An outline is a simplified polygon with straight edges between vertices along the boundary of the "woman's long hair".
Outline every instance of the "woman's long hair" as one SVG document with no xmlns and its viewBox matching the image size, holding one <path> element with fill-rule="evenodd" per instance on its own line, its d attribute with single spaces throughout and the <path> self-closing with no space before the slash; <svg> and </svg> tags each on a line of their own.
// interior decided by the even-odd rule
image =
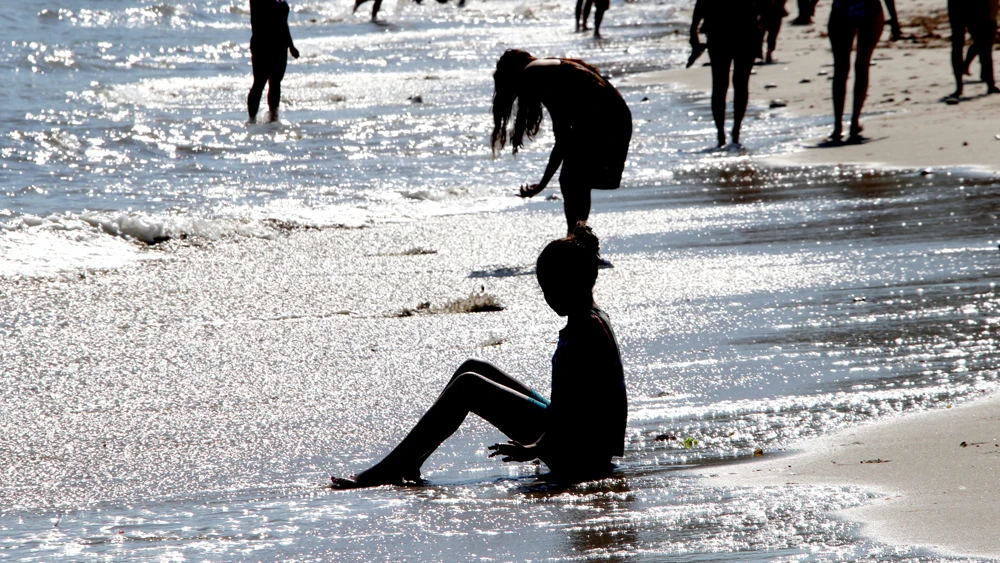
<svg viewBox="0 0 1000 563">
<path fill-rule="evenodd" d="M 514 122 L 514 126 L 510 136 L 511 144 L 515 155 L 523 145 L 525 133 L 531 139 L 538 133 L 543 116 L 541 102 L 529 96 L 518 93 L 521 73 L 528 64 L 536 58 L 522 50 L 510 49 L 505 52 L 498 61 L 494 77 L 495 86 L 492 110 L 494 126 L 491 136 L 491 144 L 494 154 L 503 149 L 508 139 L 507 128 L 515 99 L 518 107 Z"/>
</svg>

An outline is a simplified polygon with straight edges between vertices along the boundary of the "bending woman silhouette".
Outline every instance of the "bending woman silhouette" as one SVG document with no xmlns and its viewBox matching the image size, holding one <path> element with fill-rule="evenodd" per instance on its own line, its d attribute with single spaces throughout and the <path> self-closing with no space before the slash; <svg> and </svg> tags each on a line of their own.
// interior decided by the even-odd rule
<svg viewBox="0 0 1000 563">
<path fill-rule="evenodd" d="M 761 57 L 761 8 L 757 0 L 697 0 L 690 29 L 690 42 L 694 50 L 703 48 L 698 36 L 700 23 L 704 21 L 704 32 L 708 38 L 708 49 L 712 72 L 712 112 L 717 131 L 717 147 L 726 146 L 725 123 L 725 110 L 731 70 L 734 95 L 734 123 L 732 131 L 732 143 L 739 144 L 741 124 L 747 108 L 749 95 L 749 80 L 755 59 Z"/>
<path fill-rule="evenodd" d="M 280 84 L 287 66 L 287 52 L 291 52 L 292 58 L 299 58 L 299 52 L 294 46 L 287 23 L 290 6 L 283 0 L 250 0 L 252 34 L 250 45 L 253 74 L 253 83 L 248 96 L 247 103 L 250 121 L 255 120 L 265 85 L 269 85 L 267 98 L 271 121 L 277 121 L 280 101 Z"/>
<path fill-rule="evenodd" d="M 420 467 L 439 445 L 458 429 L 469 413 L 475 413 L 502 431 L 511 441 L 490 446 L 490 457 L 499 456 L 504 462 L 541 459 L 561 481 L 579 481 L 603 477 L 612 471 L 611 457 L 623 455 L 627 413 L 627 400 L 619 347 L 606 314 L 594 304 L 593 289 L 598 273 L 598 239 L 582 222 L 571 235 L 548 244 L 537 260 L 536 273 L 546 301 L 555 313 L 568 319 L 561 332 L 552 362 L 551 402 L 486 361 L 468 360 L 459 367 L 440 395 L 409 433 L 383 460 L 351 479 L 332 478 L 334 488 L 353 488 L 420 481 Z"/>
<path fill-rule="evenodd" d="M 857 40 L 857 53 L 855 57 L 855 77 L 849 143 L 859 143 L 865 141 L 861 134 L 860 115 L 867 93 L 869 82 L 869 71 L 873 52 L 880 38 L 885 21 L 879 0 L 834 0 L 831 10 L 828 29 L 834 60 L 834 74 L 832 83 L 834 115 L 834 128 L 830 141 L 839 141 L 843 138 L 842 125 L 846 94 L 846 85 L 850 68 L 850 57 L 856 36 Z M 884 0 L 889 13 L 893 41 L 902 37 L 897 18 L 894 0 Z"/>
<path fill-rule="evenodd" d="M 561 164 L 559 180 L 569 232 L 580 221 L 586 222 L 590 210 L 592 189 L 617 189 L 620 185 L 632 132 L 631 113 L 621 94 L 592 66 L 578 59 L 539 59 L 522 50 L 507 50 L 498 61 L 494 77 L 495 86 L 492 110 L 494 125 L 491 140 L 494 152 L 502 150 L 509 138 L 514 155 L 523 146 L 525 137 L 532 138 L 538 133 L 543 116 L 542 107 L 547 109 L 551 118 L 555 142 L 540 183 L 520 186 L 520 197 L 532 197 L 543 191 Z M 515 99 L 518 108 L 509 137 L 507 128 Z"/>
</svg>

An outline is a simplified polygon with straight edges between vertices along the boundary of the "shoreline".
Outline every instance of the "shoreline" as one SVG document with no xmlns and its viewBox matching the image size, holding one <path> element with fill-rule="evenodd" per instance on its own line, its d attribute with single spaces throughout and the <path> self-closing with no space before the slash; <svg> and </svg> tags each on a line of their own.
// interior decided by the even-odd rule
<svg viewBox="0 0 1000 563">
<path fill-rule="evenodd" d="M 871 81 L 861 121 L 869 140 L 863 144 L 819 147 L 832 125 L 832 58 L 826 33 L 827 1 L 819 5 L 813 26 L 790 26 L 795 14 L 786 17 L 779 35 L 773 64 L 757 65 L 750 81 L 750 104 L 786 104 L 777 111 L 803 116 L 827 116 L 822 136 L 804 138 L 794 152 L 766 158 L 770 162 L 781 165 L 849 165 L 896 169 L 971 169 L 994 174 L 1000 173 L 1000 121 L 989 117 L 1000 115 L 1000 95 L 984 96 L 986 86 L 978 80 L 979 62 L 972 63 L 973 76 L 965 76 L 965 96 L 959 105 L 946 105 L 941 99 L 955 90 L 950 61 L 950 44 L 939 36 L 949 34 L 944 6 L 925 0 L 896 0 L 905 39 L 890 43 L 888 27 L 883 31 L 882 40 L 874 53 Z M 704 55 L 694 67 L 649 72 L 629 78 L 632 84 L 675 84 L 686 90 L 711 91 L 711 73 L 701 64 L 708 60 Z M 846 122 L 849 117 L 854 72 L 848 82 Z M 934 19 L 938 26 L 931 31 L 920 23 Z M 743 137 L 748 138 L 755 134 L 745 120 Z M 727 111 L 731 111 L 731 91 Z M 731 127 L 731 113 L 726 126 Z"/>
<path fill-rule="evenodd" d="M 793 444 L 792 454 L 691 471 L 711 483 L 757 487 L 788 486 L 853 486 L 884 493 L 884 497 L 837 514 L 860 524 L 863 535 L 891 545 L 917 545 L 943 555 L 1000 558 L 1000 539 L 993 533 L 1000 507 L 1000 394 L 942 409 L 909 414 L 839 431 L 808 443 Z M 932 169 L 967 170 L 993 175 L 1000 172 L 1000 121 L 983 117 L 1000 115 L 1000 95 L 985 96 L 985 84 L 967 75 L 962 103 L 948 106 L 941 99 L 954 90 L 948 33 L 945 8 L 924 0 L 896 0 L 905 40 L 889 43 L 887 26 L 874 56 L 870 87 L 861 121 L 870 140 L 862 144 L 820 148 L 825 137 L 808 137 L 797 143 L 797 150 L 764 159 L 772 165 L 843 165 L 928 171 Z M 779 35 L 774 64 L 756 66 L 750 82 L 750 103 L 782 106 L 777 110 L 799 116 L 829 116 L 823 128 L 832 127 L 832 58 L 826 33 L 827 3 L 823 2 L 811 26 L 790 26 L 794 13 L 786 17 Z M 691 68 L 648 72 L 629 78 L 632 84 L 675 84 L 682 89 L 711 92 L 711 73 L 701 64 Z M 922 17 L 939 22 L 936 29 L 916 27 Z M 853 71 L 848 84 L 846 123 L 851 103 Z M 744 121 L 744 138 L 755 134 Z M 978 63 L 972 64 L 973 75 L 978 73 Z M 727 110 L 731 112 L 731 90 Z"/>
</svg>

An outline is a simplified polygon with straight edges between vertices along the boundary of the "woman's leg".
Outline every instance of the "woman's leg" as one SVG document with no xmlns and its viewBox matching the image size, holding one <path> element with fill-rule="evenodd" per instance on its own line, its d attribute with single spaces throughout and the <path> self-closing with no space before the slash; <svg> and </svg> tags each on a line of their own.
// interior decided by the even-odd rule
<svg viewBox="0 0 1000 563">
<path fill-rule="evenodd" d="M 726 145 L 725 126 L 725 113 L 726 101 L 729 85 L 730 70 L 733 60 L 728 48 L 712 48 L 712 38 L 710 38 L 709 47 L 709 54 L 711 62 L 712 76 L 712 102 L 711 100 L 713 118 L 717 129 L 717 146 L 722 147 Z"/>
<path fill-rule="evenodd" d="M 587 24 L 593 4 L 594 0 L 585 0 L 582 17 L 582 29 L 587 31 L 588 27 Z"/>
<path fill-rule="evenodd" d="M 271 121 L 277 121 L 280 105 L 281 81 L 285 73 L 287 65 L 287 55 L 283 50 L 280 55 L 276 54 L 272 58 L 268 92 L 268 103 Z"/>
<path fill-rule="evenodd" d="M 965 21 L 964 14 L 965 10 L 964 3 L 970 0 L 948 0 L 947 6 L 951 30 L 951 63 L 956 84 L 956 88 L 951 97 L 959 98 L 963 93 L 963 76 L 965 68 L 963 58 L 963 52 L 965 41 Z"/>
<path fill-rule="evenodd" d="M 733 71 L 734 105 L 734 124 L 731 139 L 733 143 L 739 144 L 741 124 L 744 117 L 748 103 L 749 93 L 749 81 L 753 67 L 754 61 L 754 56 L 740 55 L 742 56 L 734 60 Z"/>
<path fill-rule="evenodd" d="M 483 374 L 470 371 L 456 374 L 438 398 L 404 439 L 381 462 L 355 476 L 354 484 L 364 486 L 398 483 L 406 479 L 419 477 L 420 466 L 438 446 L 458 429 L 469 413 L 475 413 L 496 427 L 511 439 L 524 443 L 533 443 L 544 433 L 545 407 L 540 401 L 519 391 L 529 389 L 492 366 L 480 362 L 469 367 L 483 368 Z"/>
<path fill-rule="evenodd" d="M 581 187 L 576 185 L 567 187 L 561 183 L 561 191 L 564 201 L 564 210 L 567 222 L 568 229 L 567 233 L 571 235 L 578 221 L 583 221 L 585 224 L 588 219 L 591 205 L 591 192 L 590 188 Z"/>
<path fill-rule="evenodd" d="M 991 20 L 989 12 L 991 7 L 983 0 L 977 7 L 977 12 L 982 12 L 974 14 L 974 21 L 970 26 L 970 32 L 974 43 L 973 47 L 980 57 L 981 69 L 981 79 L 987 86 L 987 94 L 998 93 L 995 83 L 993 68 L 992 48 L 996 34 L 996 22 Z"/>
<path fill-rule="evenodd" d="M 251 52 L 251 56 L 253 77 L 253 83 L 249 92 L 247 100 L 248 113 L 250 120 L 255 120 L 264 88 L 268 81 L 268 71 L 266 62 L 263 57 L 258 54 Z"/>
<path fill-rule="evenodd" d="M 607 8 L 599 0 L 595 8 L 594 33 L 594 37 L 599 38 L 601 37 L 600 30 L 601 25 L 605 12 Z"/>
<path fill-rule="evenodd" d="M 865 24 L 858 31 L 858 47 L 855 62 L 855 77 L 852 114 L 850 130 L 850 136 L 856 138 L 860 135 L 862 128 L 860 124 L 860 117 L 867 94 L 869 83 L 870 66 L 873 53 L 881 36 L 885 22 L 881 7 L 874 14 L 867 15 Z"/>
<path fill-rule="evenodd" d="M 837 140 L 842 139 L 842 123 L 846 94 L 846 87 L 850 66 L 850 56 L 853 46 L 856 30 L 845 22 L 831 15 L 828 30 L 834 61 L 834 74 L 832 84 L 832 97 L 834 113 L 834 129 L 830 139 Z"/>
</svg>

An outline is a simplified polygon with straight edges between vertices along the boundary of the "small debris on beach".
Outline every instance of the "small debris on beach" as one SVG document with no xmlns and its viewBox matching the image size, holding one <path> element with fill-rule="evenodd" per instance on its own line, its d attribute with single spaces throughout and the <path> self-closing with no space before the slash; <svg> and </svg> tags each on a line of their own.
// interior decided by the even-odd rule
<svg viewBox="0 0 1000 563">
<path fill-rule="evenodd" d="M 490 335 L 481 345 L 481 347 L 488 347 L 499 346 L 506 342 L 506 340 L 500 337 L 494 335 Z"/>
<path fill-rule="evenodd" d="M 446 313 L 464 313 L 491 312 L 502 311 L 504 308 L 493 294 L 482 292 L 473 292 L 463 298 L 458 298 L 453 300 L 441 307 L 435 308 L 433 312 Z"/>
<path fill-rule="evenodd" d="M 787 103 L 783 100 L 777 99 L 770 101 L 769 108 L 771 109 L 782 108 L 787 107 Z"/>
<path fill-rule="evenodd" d="M 671 434 L 665 433 L 663 434 L 657 435 L 654 439 L 657 441 L 676 441 L 677 437 Z"/>
<path fill-rule="evenodd" d="M 811 80 L 807 78 L 804 78 L 799 81 L 800 84 L 804 84 L 811 83 Z"/>
<path fill-rule="evenodd" d="M 417 94 L 419 95 L 414 95 L 409 97 L 408 100 L 412 102 L 410 103 L 418 104 L 423 103 L 422 95 Z"/>
<path fill-rule="evenodd" d="M 438 250 L 429 249 L 422 247 L 417 246 L 409 249 L 396 254 L 394 255 L 401 256 L 411 256 L 424 255 L 437 254 Z"/>
<path fill-rule="evenodd" d="M 767 83 L 764 85 L 764 89 L 774 89 L 778 87 L 777 84 L 771 83 Z"/>
<path fill-rule="evenodd" d="M 419 313 L 424 312 L 430 312 L 430 301 L 418 304 L 415 308 L 411 309 L 405 307 L 393 316 L 400 318 L 413 316 Z"/>
<path fill-rule="evenodd" d="M 686 449 L 691 449 L 699 445 L 700 441 L 692 437 L 688 437 L 683 440 L 682 444 Z"/>
<path fill-rule="evenodd" d="M 964 441 L 960 443 L 960 447 L 964 448 L 968 446 L 967 442 Z"/>
<path fill-rule="evenodd" d="M 866 460 L 860 462 L 860 463 L 865 464 L 876 464 L 887 463 L 892 460 L 883 460 L 879 458 L 878 459 Z"/>
<path fill-rule="evenodd" d="M 753 455 L 755 457 L 763 457 L 764 453 L 763 449 L 759 448 L 754 450 Z"/>
</svg>

